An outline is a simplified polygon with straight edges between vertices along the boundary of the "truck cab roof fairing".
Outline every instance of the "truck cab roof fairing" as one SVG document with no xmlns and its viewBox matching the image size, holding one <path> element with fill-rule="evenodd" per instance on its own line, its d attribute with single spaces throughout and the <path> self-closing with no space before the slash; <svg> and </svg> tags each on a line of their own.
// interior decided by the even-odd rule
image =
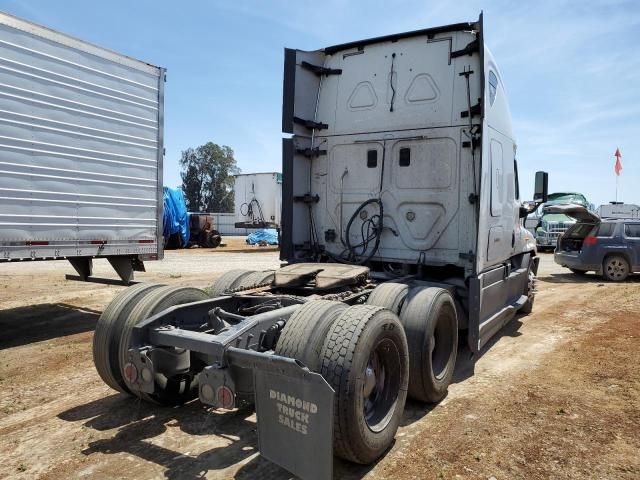
<svg viewBox="0 0 640 480">
<path fill-rule="evenodd" d="M 465 22 L 430 28 L 422 29 L 406 32 L 370 38 L 336 45 L 324 48 L 323 51 L 326 54 L 334 54 L 338 52 L 354 48 L 359 49 L 371 44 L 386 42 L 390 41 L 393 42 L 403 39 L 419 36 L 433 36 L 442 33 L 460 31 L 478 31 L 481 25 L 482 19 L 482 14 L 477 22 Z"/>
</svg>

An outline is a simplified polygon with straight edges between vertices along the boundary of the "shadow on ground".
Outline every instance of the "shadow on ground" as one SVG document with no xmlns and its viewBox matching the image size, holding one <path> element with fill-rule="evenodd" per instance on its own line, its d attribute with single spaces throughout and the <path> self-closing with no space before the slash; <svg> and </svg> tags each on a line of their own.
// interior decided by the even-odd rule
<svg viewBox="0 0 640 480">
<path fill-rule="evenodd" d="M 64 303 L 47 303 L 2 310 L 0 312 L 0 350 L 64 336 L 90 331 L 94 329 L 98 318 L 102 312 Z"/>
<path fill-rule="evenodd" d="M 207 473 L 223 470 L 234 465 L 240 465 L 235 475 L 235 479 L 291 479 L 291 474 L 257 454 L 258 450 L 256 424 L 253 418 L 254 411 L 251 406 L 231 412 L 220 412 L 202 404 L 197 400 L 176 408 L 161 407 L 148 404 L 123 394 L 117 394 L 69 409 L 58 416 L 64 421 L 83 422 L 84 426 L 99 431 L 117 430 L 110 438 L 94 441 L 81 453 L 88 455 L 98 452 L 105 454 L 127 453 L 164 467 L 164 474 L 167 479 L 195 480 L 203 478 Z M 475 362 L 503 336 L 520 336 L 521 316 L 509 322 L 476 356 L 471 356 L 468 347 L 460 346 L 453 382 L 461 382 L 473 375 Z M 165 433 L 172 428 L 177 428 L 189 435 L 215 435 L 215 446 L 194 456 L 188 453 L 188 446 L 175 450 L 152 439 Z M 360 479 L 376 465 L 356 465 L 336 458 L 334 464 L 335 478 L 348 479 Z M 400 426 L 406 426 L 422 419 L 436 406 L 408 400 Z"/>
<path fill-rule="evenodd" d="M 623 285 L 629 283 L 633 284 L 640 283 L 640 275 L 631 275 L 624 281 L 619 283 L 607 281 L 601 276 L 594 273 L 586 273 L 576 274 L 568 271 L 561 273 L 552 273 L 543 277 L 539 277 L 540 281 L 548 283 L 561 284 L 571 283 L 578 284 L 585 283 L 612 284 Z"/>
<path fill-rule="evenodd" d="M 83 426 L 100 431 L 117 429 L 116 433 L 109 438 L 94 441 L 81 453 L 88 455 L 98 452 L 105 454 L 114 454 L 125 452 L 166 468 L 164 474 L 167 479 L 193 480 L 203 478 L 207 472 L 221 470 L 245 461 L 258 452 L 255 421 L 249 420 L 254 412 L 251 406 L 230 412 L 219 412 L 196 401 L 174 408 L 151 405 L 122 394 L 115 394 L 63 412 L 58 416 L 63 420 L 73 422 L 84 421 Z M 206 435 L 215 436 L 215 447 L 194 455 L 155 444 L 150 440 L 173 428 L 178 428 L 188 435 Z M 264 459 L 257 457 L 241 467 L 236 478 L 291 478 L 289 473 Z"/>
</svg>

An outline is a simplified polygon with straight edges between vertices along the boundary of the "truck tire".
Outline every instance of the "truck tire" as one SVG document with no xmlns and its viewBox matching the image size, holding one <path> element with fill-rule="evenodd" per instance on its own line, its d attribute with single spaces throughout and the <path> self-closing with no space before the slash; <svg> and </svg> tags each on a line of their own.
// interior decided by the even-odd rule
<svg viewBox="0 0 640 480">
<path fill-rule="evenodd" d="M 152 291 L 164 285 L 145 283 L 141 283 L 127 288 L 116 295 L 103 312 L 99 318 L 96 325 L 93 338 L 93 359 L 95 367 L 99 375 L 108 386 L 122 393 L 130 393 L 121 374 L 119 359 L 119 347 L 121 326 L 127 317 L 140 300 Z"/>
<path fill-rule="evenodd" d="M 224 273 L 216 280 L 209 289 L 209 293 L 212 298 L 224 295 L 229 290 L 233 289 L 242 279 L 244 277 L 254 272 L 253 270 L 239 269 L 233 269 Z"/>
<path fill-rule="evenodd" d="M 370 305 L 357 305 L 346 308 L 331 325 L 321 351 L 321 367 L 320 372 L 335 391 L 334 400 L 334 452 L 337 456 L 356 463 L 368 464 L 379 458 L 393 442 L 405 406 L 409 376 L 409 364 L 406 335 L 396 314 L 384 308 Z"/>
<path fill-rule="evenodd" d="M 527 297 L 527 300 L 524 305 L 520 308 L 519 312 L 525 314 L 529 314 L 532 312 L 535 299 L 535 280 L 536 282 L 535 273 L 529 268 L 528 275 L 528 279 L 526 289 L 524 293 Z"/>
<path fill-rule="evenodd" d="M 276 354 L 282 356 L 299 360 L 312 371 L 318 372 L 320 367 L 320 354 L 328 331 L 336 317 L 348 306 L 341 302 L 325 300 L 313 300 L 305 303 L 290 317 L 282 331 L 274 349 Z"/>
<path fill-rule="evenodd" d="M 603 277 L 607 280 L 617 282 L 626 280 L 630 273 L 630 269 L 628 261 L 622 255 L 609 255 L 603 262 Z"/>
<path fill-rule="evenodd" d="M 409 287 L 407 284 L 387 282 L 376 286 L 367 299 L 366 304 L 378 306 L 386 308 L 399 315 L 400 311 L 409 291 Z"/>
<path fill-rule="evenodd" d="M 151 292 L 142 299 L 125 319 L 120 329 L 119 361 L 122 378 L 126 380 L 123 369 L 128 362 L 128 350 L 137 345 L 132 345 L 132 335 L 133 327 L 142 321 L 172 306 L 208 299 L 210 297 L 203 291 L 195 288 L 185 287 L 165 286 Z M 169 372 L 155 371 L 156 392 L 152 394 L 137 391 L 129 387 L 131 393 L 146 401 L 162 405 L 177 405 L 193 399 L 198 394 L 196 378 L 198 372 L 190 367 L 189 371 Z M 173 350 L 179 353 L 179 348 Z"/>
<path fill-rule="evenodd" d="M 216 248 L 220 245 L 222 241 L 222 237 L 221 236 L 217 230 L 212 230 L 207 233 L 207 246 L 210 248 Z"/>
<path fill-rule="evenodd" d="M 447 290 L 436 287 L 416 287 L 410 291 L 401 313 L 400 318 L 408 340 L 410 367 L 409 397 L 423 402 L 436 403 L 445 397 L 453 375 L 457 355 L 458 337 L 457 317 L 454 300 Z"/>
<path fill-rule="evenodd" d="M 275 271 L 256 271 L 244 276 L 234 285 L 233 289 L 242 289 L 244 290 L 258 287 L 267 285 L 272 283 L 275 277 Z"/>
</svg>

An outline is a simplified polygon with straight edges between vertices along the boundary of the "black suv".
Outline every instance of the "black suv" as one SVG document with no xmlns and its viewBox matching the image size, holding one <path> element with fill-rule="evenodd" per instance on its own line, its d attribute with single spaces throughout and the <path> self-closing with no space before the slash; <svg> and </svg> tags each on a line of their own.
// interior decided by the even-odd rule
<svg viewBox="0 0 640 480">
<path fill-rule="evenodd" d="M 559 238 L 554 257 L 555 262 L 564 267 L 568 268 L 575 273 L 583 273 L 593 271 L 612 281 L 624 281 L 632 272 L 640 272 L 640 219 L 602 219 L 581 205 L 560 205 L 553 207 L 555 213 L 563 213 L 576 219 L 577 223 L 571 227 Z"/>
</svg>

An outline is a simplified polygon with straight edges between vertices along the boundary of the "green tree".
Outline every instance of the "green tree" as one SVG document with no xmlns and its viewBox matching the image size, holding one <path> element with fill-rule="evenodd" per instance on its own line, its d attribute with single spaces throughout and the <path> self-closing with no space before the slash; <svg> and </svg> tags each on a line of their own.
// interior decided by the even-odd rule
<svg viewBox="0 0 640 480">
<path fill-rule="evenodd" d="M 187 205 L 188 211 L 215 212 L 234 212 L 234 175 L 240 172 L 235 160 L 233 150 L 227 146 L 222 146 L 209 142 L 198 147 L 182 151 L 180 162 L 181 169 L 182 187 Z"/>
</svg>

